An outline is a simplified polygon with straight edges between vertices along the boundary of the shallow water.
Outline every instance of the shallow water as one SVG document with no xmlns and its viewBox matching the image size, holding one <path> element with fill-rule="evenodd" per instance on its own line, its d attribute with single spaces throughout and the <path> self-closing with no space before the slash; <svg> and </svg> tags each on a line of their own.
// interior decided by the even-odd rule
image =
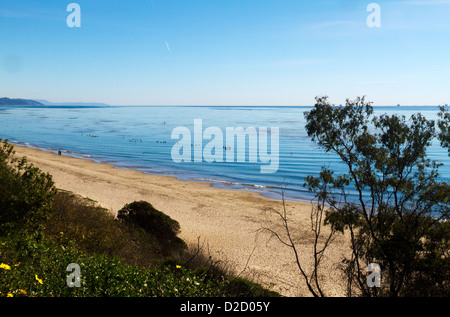
<svg viewBox="0 0 450 317">
<path fill-rule="evenodd" d="M 311 200 L 311 196 L 302 186 L 307 175 L 317 174 L 323 165 L 329 166 L 338 172 L 343 171 L 343 165 L 335 155 L 325 153 L 320 149 L 307 137 L 303 113 L 312 107 L 262 107 L 186 106 L 110 107 L 47 106 L 43 107 L 0 107 L 0 138 L 9 140 L 13 143 L 21 144 L 55 152 L 60 149 L 64 154 L 114 164 L 120 168 L 133 168 L 147 173 L 170 175 L 185 180 L 212 182 L 215 186 L 243 190 L 257 191 L 274 198 L 281 198 L 282 187 L 286 187 L 285 194 L 289 199 Z M 194 119 L 202 119 L 203 131 L 209 127 L 219 127 L 225 136 L 226 127 L 255 127 L 257 131 L 261 127 L 267 127 L 270 133 L 271 126 L 279 128 L 279 165 L 277 173 L 261 174 L 261 166 L 267 164 L 260 162 L 248 163 L 249 142 L 246 142 L 246 162 L 206 162 L 174 163 L 171 154 L 172 147 L 180 140 L 171 138 L 172 131 L 178 127 L 186 127 L 191 131 L 194 144 Z M 375 114 L 402 114 L 408 118 L 411 114 L 420 112 L 429 119 L 437 119 L 438 108 L 427 106 L 403 106 L 401 107 L 375 107 Z M 437 140 L 428 150 L 429 158 L 445 164 L 440 170 L 443 179 L 450 181 L 450 160 L 447 150 L 441 148 Z M 269 132 L 268 138 L 269 152 L 271 136 Z M 201 149 L 210 141 L 204 140 Z M 197 149 L 193 148 L 192 157 Z"/>
</svg>

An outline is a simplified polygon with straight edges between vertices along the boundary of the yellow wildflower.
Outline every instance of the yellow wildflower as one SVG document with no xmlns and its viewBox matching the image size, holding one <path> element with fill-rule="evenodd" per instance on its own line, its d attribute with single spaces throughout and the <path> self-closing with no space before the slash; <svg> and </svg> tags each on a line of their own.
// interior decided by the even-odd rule
<svg viewBox="0 0 450 317">
<path fill-rule="evenodd" d="M 183 268 L 179 265 L 176 265 L 177 270 L 178 269 L 179 269 Z"/>
<path fill-rule="evenodd" d="M 10 270 L 11 268 L 9 265 L 2 263 L 1 262 L 0 267 L 1 269 Z"/>
<path fill-rule="evenodd" d="M 7 297 L 13 297 L 13 294 L 9 293 L 8 292 Z"/>
<path fill-rule="evenodd" d="M 25 290 L 21 289 L 20 290 L 20 294 L 24 295 L 28 294 L 27 293 Z"/>
<path fill-rule="evenodd" d="M 36 273 L 35 278 L 40 284 L 43 284 L 43 280 L 38 277 Z"/>
</svg>

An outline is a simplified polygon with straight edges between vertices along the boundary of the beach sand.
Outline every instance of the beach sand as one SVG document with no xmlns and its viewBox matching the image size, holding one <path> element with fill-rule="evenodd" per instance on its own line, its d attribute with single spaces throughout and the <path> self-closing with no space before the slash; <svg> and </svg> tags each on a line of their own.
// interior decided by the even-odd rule
<svg viewBox="0 0 450 317">
<path fill-rule="evenodd" d="M 179 222 L 181 227 L 180 237 L 190 245 L 196 245 L 199 240 L 214 261 L 224 261 L 226 265 L 237 273 L 285 296 L 296 297 L 311 296 L 296 266 L 292 249 L 282 244 L 267 232 L 259 229 L 266 227 L 284 233 L 279 216 L 274 212 L 283 210 L 282 201 L 265 197 L 259 193 L 219 188 L 214 187 L 207 183 L 182 181 L 169 176 L 149 175 L 139 171 L 127 169 L 120 169 L 110 164 L 96 163 L 87 159 L 80 159 L 27 147 L 15 145 L 16 156 L 27 156 L 29 162 L 52 175 L 57 188 L 63 189 L 97 201 L 99 205 L 115 213 L 126 204 L 134 201 L 143 200 L 150 202 L 153 206 Z M 311 272 L 313 243 L 310 220 L 311 204 L 294 201 L 286 201 L 286 210 L 292 225 L 294 238 L 299 247 L 301 260 L 307 272 Z M 327 296 L 345 296 L 345 287 L 339 265 L 343 256 L 349 252 L 349 247 L 344 236 L 339 235 L 326 253 L 321 270 L 323 281 L 323 288 Z"/>
</svg>

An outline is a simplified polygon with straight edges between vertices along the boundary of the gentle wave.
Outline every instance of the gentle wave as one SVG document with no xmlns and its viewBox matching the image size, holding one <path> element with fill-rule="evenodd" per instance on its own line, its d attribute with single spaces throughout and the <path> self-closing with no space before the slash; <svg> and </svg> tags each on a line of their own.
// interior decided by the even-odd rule
<svg viewBox="0 0 450 317">
<path fill-rule="evenodd" d="M 256 191 L 268 196 L 280 197 L 283 193 L 294 199 L 310 199 L 312 194 L 303 187 L 306 175 L 318 175 L 323 165 L 328 166 L 338 173 L 345 172 L 345 167 L 337 156 L 325 153 L 314 144 L 306 135 L 302 113 L 312 107 L 194 107 L 74 107 L 8 108 L 6 113 L 3 109 L 0 121 L 0 138 L 12 139 L 15 143 L 57 153 L 58 149 L 64 154 L 79 158 L 86 158 L 96 162 L 112 164 L 119 168 L 135 169 L 150 174 L 169 175 L 188 180 L 208 182 L 218 186 L 234 189 Z M 228 126 L 233 127 L 280 127 L 279 170 L 272 174 L 260 174 L 260 167 L 268 164 L 227 162 L 210 164 L 205 162 L 176 164 L 171 159 L 171 149 L 177 140 L 171 140 L 171 132 L 175 127 L 184 126 L 192 131 L 194 119 L 203 119 L 203 128 L 215 126 L 223 129 Z M 446 150 L 441 149 L 437 143 L 428 149 L 429 157 L 445 164 L 441 169 L 442 179 L 450 181 L 450 159 Z M 374 110 L 380 112 L 399 113 L 423 112 L 427 118 L 436 120 L 435 108 L 425 107 L 382 107 Z"/>
</svg>

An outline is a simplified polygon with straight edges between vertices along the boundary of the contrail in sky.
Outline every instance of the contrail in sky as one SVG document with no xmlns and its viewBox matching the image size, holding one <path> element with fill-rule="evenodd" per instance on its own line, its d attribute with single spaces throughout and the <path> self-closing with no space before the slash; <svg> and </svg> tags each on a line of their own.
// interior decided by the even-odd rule
<svg viewBox="0 0 450 317">
<path fill-rule="evenodd" d="M 166 41 L 164 41 L 168 51 L 171 52 L 171 50 L 168 42 Z"/>
</svg>

